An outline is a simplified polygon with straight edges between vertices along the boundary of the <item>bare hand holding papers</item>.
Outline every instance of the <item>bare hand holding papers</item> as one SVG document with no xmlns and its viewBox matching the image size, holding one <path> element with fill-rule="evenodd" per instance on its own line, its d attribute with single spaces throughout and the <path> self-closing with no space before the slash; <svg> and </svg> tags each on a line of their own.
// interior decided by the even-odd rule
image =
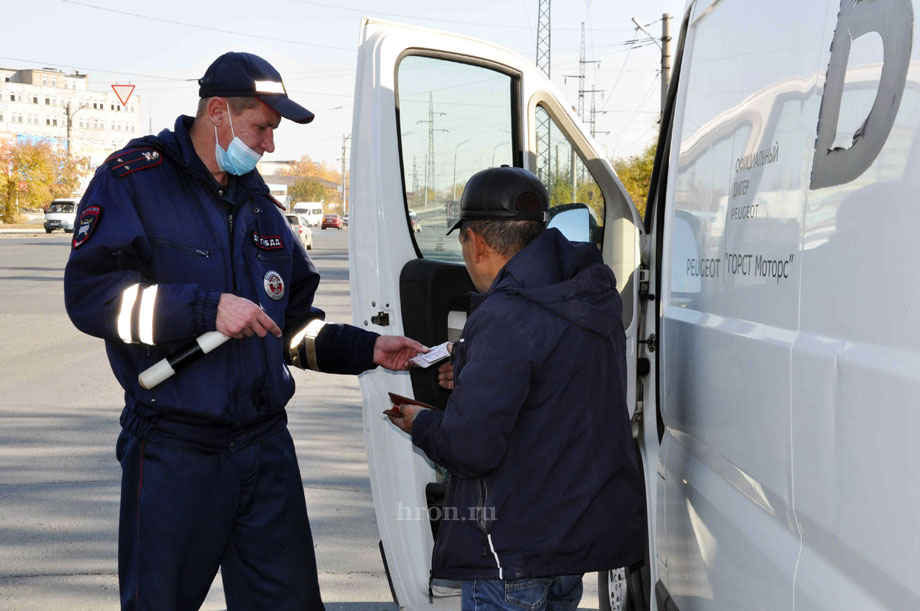
<svg viewBox="0 0 920 611">
<path fill-rule="evenodd" d="M 409 360 L 410 363 L 418 367 L 426 368 L 449 357 L 450 353 L 448 349 L 448 341 L 437 346 L 433 347 L 426 353 L 421 353 Z"/>
</svg>

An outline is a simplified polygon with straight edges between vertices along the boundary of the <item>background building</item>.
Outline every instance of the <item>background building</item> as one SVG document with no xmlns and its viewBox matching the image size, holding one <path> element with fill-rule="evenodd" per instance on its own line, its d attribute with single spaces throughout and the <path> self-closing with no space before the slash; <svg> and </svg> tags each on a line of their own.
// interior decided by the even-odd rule
<svg viewBox="0 0 920 611">
<path fill-rule="evenodd" d="M 142 135 L 140 123 L 140 96 L 135 94 L 130 97 L 127 105 L 123 105 L 113 91 L 94 91 L 90 89 L 88 75 L 77 72 L 70 74 L 51 68 L 21 70 L 0 68 L 0 142 L 31 142 L 43 139 L 49 140 L 55 145 L 67 148 L 68 138 L 72 155 L 76 158 L 88 157 L 90 166 L 94 168 L 99 165 L 113 152 L 121 148 L 132 138 Z M 68 114 L 71 122 L 68 134 Z"/>
</svg>

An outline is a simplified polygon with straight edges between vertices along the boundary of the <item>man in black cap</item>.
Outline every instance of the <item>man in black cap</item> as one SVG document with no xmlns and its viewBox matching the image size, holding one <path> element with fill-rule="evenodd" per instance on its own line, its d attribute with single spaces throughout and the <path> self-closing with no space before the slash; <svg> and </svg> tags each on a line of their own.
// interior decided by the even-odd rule
<svg viewBox="0 0 920 611">
<path fill-rule="evenodd" d="M 453 350 L 453 363 L 439 371 L 443 386 L 454 390 L 443 412 L 402 404 L 391 418 L 435 462 L 451 473 L 434 550 L 431 577 L 462 581 L 462 609 L 576 609 L 582 595 L 582 573 L 623 567 L 642 559 L 646 530 L 643 484 L 625 404 L 626 372 L 622 307 L 614 276 L 593 244 L 569 242 L 557 229 L 543 230 L 548 197 L 538 177 L 521 168 L 501 167 L 480 171 L 469 180 L 462 195 L 460 219 L 450 230 L 458 229 L 465 264 L 478 292 L 471 294 L 469 317 Z"/>
<path fill-rule="evenodd" d="M 123 470 L 119 539 L 119 579 L 123 609 L 199 609 L 220 566 L 228 609 L 322 609 L 311 534 L 297 460 L 284 409 L 295 387 L 286 363 L 333 373 L 357 373 L 380 365 L 395 370 L 405 369 L 409 358 L 426 348 L 404 337 L 381 336 L 348 325 L 323 323 L 324 313 L 312 306 L 320 276 L 255 167 L 262 154 L 274 150 L 273 135 L 282 117 L 308 124 L 314 115 L 288 98 L 281 76 L 268 62 L 249 53 L 228 53 L 216 59 L 199 82 L 201 98 L 196 117 L 179 116 L 173 129 L 133 141 L 99 167 L 78 209 L 78 221 L 65 274 L 65 303 L 71 319 L 82 331 L 104 339 L 112 370 L 126 394 L 116 452 Z M 138 374 L 164 358 L 170 360 L 199 335 L 216 331 L 232 338 L 152 389 L 138 383 Z"/>
</svg>

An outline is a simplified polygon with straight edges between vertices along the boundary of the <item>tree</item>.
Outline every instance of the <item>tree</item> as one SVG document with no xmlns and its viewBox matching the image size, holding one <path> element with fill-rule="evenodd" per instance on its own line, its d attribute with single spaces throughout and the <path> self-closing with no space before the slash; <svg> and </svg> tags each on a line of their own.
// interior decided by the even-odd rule
<svg viewBox="0 0 920 611">
<path fill-rule="evenodd" d="M 64 150 L 52 147 L 48 141 L 39 141 L 35 143 L 25 143 L 0 145 L 0 220 L 7 223 L 18 222 L 22 208 L 45 208 L 55 198 L 72 195 L 77 188 L 81 178 L 84 174 L 85 160 L 74 160 L 69 158 Z"/>
<path fill-rule="evenodd" d="M 341 202 L 341 194 L 337 188 L 329 187 L 319 181 L 324 180 L 337 185 L 341 185 L 341 172 L 322 163 L 312 161 L 309 155 L 305 155 L 298 161 L 294 162 L 287 168 L 278 172 L 282 175 L 297 177 L 303 179 L 314 179 L 313 182 L 321 186 L 322 190 L 318 194 L 314 193 L 312 197 L 305 197 L 295 196 L 294 190 L 301 181 L 296 182 L 289 191 L 289 201 L 314 201 Z M 313 185 L 310 189 L 317 189 Z"/>
<path fill-rule="evenodd" d="M 653 143 L 641 153 L 627 158 L 612 159 L 611 164 L 639 210 L 643 218 L 645 214 L 646 202 L 648 194 L 656 151 L 657 143 Z"/>
<path fill-rule="evenodd" d="M 326 193 L 327 189 L 324 183 L 314 178 L 307 178 L 299 180 L 292 185 L 288 191 L 289 202 L 310 201 L 324 201 L 326 197 Z"/>
</svg>

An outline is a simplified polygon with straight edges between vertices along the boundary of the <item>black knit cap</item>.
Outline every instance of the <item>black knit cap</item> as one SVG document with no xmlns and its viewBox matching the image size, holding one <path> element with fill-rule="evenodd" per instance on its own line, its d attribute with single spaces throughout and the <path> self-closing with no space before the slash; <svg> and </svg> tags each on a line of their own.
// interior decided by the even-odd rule
<svg viewBox="0 0 920 611">
<path fill-rule="evenodd" d="M 314 118 L 314 114 L 288 97 L 280 74 L 269 62 L 253 54 L 238 52 L 228 52 L 217 58 L 208 68 L 202 78 L 198 80 L 199 86 L 199 94 L 200 98 L 221 97 L 256 97 L 284 117 L 292 121 L 303 124 L 311 122 Z"/>
<path fill-rule="evenodd" d="M 483 170 L 473 175 L 466 184 L 461 198 L 459 219 L 449 228 L 448 234 L 457 229 L 463 220 L 525 220 L 545 222 L 548 205 L 548 196 L 544 185 L 535 175 L 523 168 L 504 166 Z"/>
</svg>

